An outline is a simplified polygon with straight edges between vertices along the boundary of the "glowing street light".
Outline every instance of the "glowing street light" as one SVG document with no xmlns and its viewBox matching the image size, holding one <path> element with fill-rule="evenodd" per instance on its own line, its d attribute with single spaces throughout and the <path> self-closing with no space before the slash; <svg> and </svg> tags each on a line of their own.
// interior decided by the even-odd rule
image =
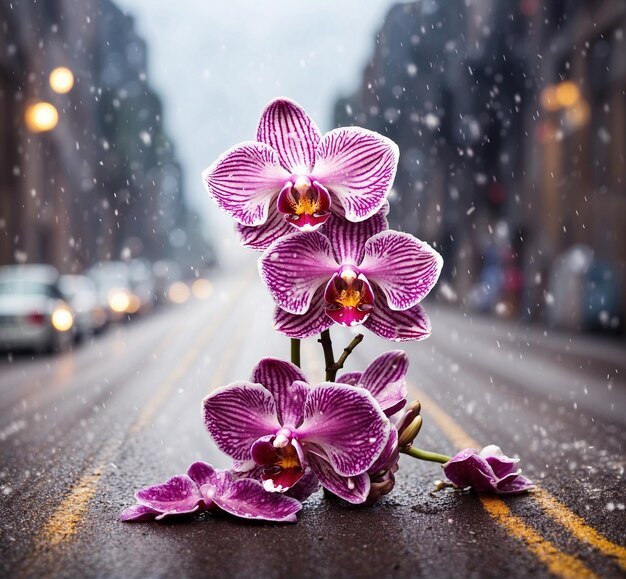
<svg viewBox="0 0 626 579">
<path fill-rule="evenodd" d="M 39 133 L 51 130 L 58 124 L 58 113 L 56 108 L 50 103 L 42 101 L 38 102 L 32 103 L 26 107 L 24 119 L 27 127 L 31 132 Z"/>
<path fill-rule="evenodd" d="M 556 97 L 560 106 L 564 108 L 569 108 L 575 106 L 580 100 L 581 96 L 579 87 L 574 82 L 568 81 L 563 81 L 556 86 Z"/>
<path fill-rule="evenodd" d="M 49 80 L 50 86 L 54 92 L 61 94 L 68 93 L 72 88 L 74 84 L 74 76 L 71 70 L 66 67 L 57 67 L 50 73 Z"/>
<path fill-rule="evenodd" d="M 581 95 L 580 88 L 573 81 L 563 81 L 556 85 L 547 85 L 542 91 L 540 97 L 542 107 L 549 112 L 554 112 L 563 109 L 569 109 L 578 105 L 581 101 Z"/>
</svg>

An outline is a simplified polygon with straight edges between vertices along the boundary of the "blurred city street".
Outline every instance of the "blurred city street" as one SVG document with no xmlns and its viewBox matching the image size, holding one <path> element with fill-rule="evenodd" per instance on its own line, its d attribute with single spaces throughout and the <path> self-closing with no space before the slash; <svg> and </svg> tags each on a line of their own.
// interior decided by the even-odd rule
<svg viewBox="0 0 626 579">
<path fill-rule="evenodd" d="M 318 0 L 232 0 L 228 2 L 135 0 L 0 0 L 0 577 L 143 578 L 557 577 L 561 579 L 626 576 L 626 3 L 622 0 Z M 224 385 L 247 380 L 261 358 L 295 361 L 312 387 L 305 390 L 297 367 L 267 361 L 267 384 L 238 388 L 256 391 L 266 404 L 217 403 L 222 439 L 204 425 L 202 399 Z M 333 365 L 345 352 L 345 372 L 363 372 L 375 361 L 378 392 L 334 384 Z M 197 460 L 225 469 L 201 480 L 180 476 Z M 299 503 L 276 491 L 301 492 L 309 475 L 325 487 Z M 165 500 L 145 503 L 134 492 L 163 482 Z M 324 347 L 329 324 L 335 358 Z M 286 423 L 283 404 L 297 407 Z M 412 448 L 407 433 L 420 431 Z"/>
<path fill-rule="evenodd" d="M 371 509 L 325 508 L 335 503 L 319 494 L 306 504 L 297 526 L 237 523 L 225 517 L 146 525 L 118 524 L 119 511 L 132 504 L 132 490 L 163 480 L 197 460 L 228 466 L 205 432 L 200 414 L 200 400 L 216 387 L 247 377 L 259 356 L 288 356 L 289 340 L 269 331 L 273 305 L 257 280 L 253 262 L 237 273 L 215 277 L 212 295 L 163 310 L 149 318 L 119 325 L 57 357 L 16 356 L 2 360 L 0 386 L 3 502 L 11 505 L 3 520 L 1 562 L 3 576 L 90 576 L 157 577 L 202 575 L 209 566 L 211 577 L 330 576 L 548 576 L 550 572 L 566 576 L 616 576 L 625 571 L 623 487 L 626 391 L 626 365 L 621 348 L 613 343 L 475 316 L 469 317 L 432 299 L 426 305 L 436 331 L 427 341 L 405 345 L 410 358 L 410 397 L 423 402 L 425 426 L 419 436 L 420 446 L 452 453 L 464 445 L 496 443 L 523 456 L 524 473 L 540 485 L 536 492 L 503 501 L 445 489 L 435 493 L 435 480 L 443 477 L 439 466 L 402 457 L 396 492 Z M 369 359 L 390 346 L 366 331 L 364 340 L 347 361 L 346 369 L 362 369 Z M 302 366 L 312 383 L 323 378 L 323 353 L 314 338 L 303 342 Z M 332 330 L 336 352 L 342 349 L 353 335 L 349 330 Z"/>
</svg>

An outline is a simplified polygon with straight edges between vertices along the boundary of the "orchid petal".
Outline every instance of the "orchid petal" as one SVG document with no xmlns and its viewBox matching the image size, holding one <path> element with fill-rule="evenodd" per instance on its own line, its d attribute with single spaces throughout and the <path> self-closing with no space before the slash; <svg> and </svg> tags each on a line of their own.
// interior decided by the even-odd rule
<svg viewBox="0 0 626 579">
<path fill-rule="evenodd" d="M 305 501 L 311 495 L 319 490 L 320 486 L 320 482 L 311 468 L 307 467 L 304 475 L 295 486 L 291 487 L 285 494 L 301 502 Z"/>
<path fill-rule="evenodd" d="M 241 518 L 265 520 L 280 522 L 296 522 L 296 513 L 301 510 L 302 506 L 297 500 L 278 493 L 270 493 L 265 491 L 261 483 L 252 479 L 234 479 L 230 478 L 225 481 L 223 492 L 215 494 L 213 501 L 219 508 L 228 513 Z"/>
<path fill-rule="evenodd" d="M 359 384 L 361 380 L 362 372 L 350 372 L 344 373 L 335 379 L 335 382 L 340 383 L 347 384 L 353 386 L 355 386 Z"/>
<path fill-rule="evenodd" d="M 530 489 L 535 487 L 534 483 L 517 472 L 518 473 L 511 473 L 497 482 L 495 490 L 497 494 L 517 494 L 522 493 Z"/>
<path fill-rule="evenodd" d="M 517 463 L 519 463 L 519 459 L 514 458 L 510 458 L 504 455 L 501 449 L 495 445 L 488 445 L 479 452 L 479 455 L 487 461 L 493 470 L 497 478 L 502 478 L 514 472 L 515 472 Z"/>
<path fill-rule="evenodd" d="M 164 483 L 145 488 L 135 493 L 135 498 L 140 504 L 150 508 L 160 513 L 155 519 L 160 519 L 168 515 L 190 513 L 197 510 L 200 502 L 202 501 L 202 496 L 195 482 L 188 475 L 178 475 L 171 478 Z"/>
<path fill-rule="evenodd" d="M 280 333 L 291 338 L 303 339 L 322 332 L 332 326 L 333 322 L 325 313 L 325 303 L 323 299 L 324 286 L 320 286 L 314 295 L 310 306 L 307 312 L 301 315 L 288 313 L 277 307 L 274 314 L 274 329 Z"/>
<path fill-rule="evenodd" d="M 443 466 L 444 473 L 451 482 L 462 488 L 471 487 L 478 492 L 493 491 L 495 487 L 496 479 L 492 469 L 484 458 L 480 457 L 475 449 L 465 449 L 457 454 Z"/>
<path fill-rule="evenodd" d="M 427 314 L 419 304 L 405 311 L 395 311 L 386 307 L 386 299 L 380 290 L 374 287 L 376 304 L 369 318 L 364 322 L 364 326 L 377 335 L 387 340 L 402 341 L 418 341 L 427 338 L 431 332 L 431 325 Z"/>
<path fill-rule="evenodd" d="M 403 350 L 393 350 L 385 353 L 375 359 L 364 371 L 359 384 L 370 392 L 380 405 L 387 416 L 395 413 L 406 403 L 407 389 L 405 377 L 408 371 L 408 356 Z"/>
<path fill-rule="evenodd" d="M 187 470 L 187 474 L 192 481 L 199 487 L 209 484 L 215 486 L 218 481 L 218 475 L 214 468 L 209 464 L 199 461 L 192 464 Z"/>
<path fill-rule="evenodd" d="M 281 426 L 277 418 L 275 401 L 271 393 L 261 385 L 242 381 L 225 386 L 208 395 L 203 401 L 203 407 L 205 426 L 220 450 L 236 460 L 249 460 L 251 448 L 254 442 L 262 436 L 275 433 Z"/>
<path fill-rule="evenodd" d="M 297 427 L 302 420 L 304 404 L 309 387 L 306 383 L 306 378 L 300 369 L 292 363 L 274 358 L 268 357 L 260 360 L 252 373 L 251 381 L 262 385 L 271 392 L 276 403 L 278 419 L 281 425 L 286 426 Z"/>
<path fill-rule="evenodd" d="M 258 251 L 263 251 L 278 239 L 294 232 L 293 226 L 285 220 L 284 216 L 277 211 L 271 209 L 274 203 L 272 199 L 270 207 L 269 214 L 265 223 L 255 226 L 247 226 L 236 223 L 235 228 L 242 246 Z"/>
<path fill-rule="evenodd" d="M 337 496 L 342 499 L 353 504 L 360 504 L 365 502 L 368 496 L 370 489 L 370 477 L 365 473 L 349 477 L 343 477 L 336 472 L 328 461 L 317 455 L 311 453 L 309 461 L 311 469 L 324 487 Z"/>
<path fill-rule="evenodd" d="M 365 255 L 365 247 L 367 240 L 388 228 L 388 224 L 386 216 L 388 211 L 388 203 L 371 218 L 356 223 L 332 213 L 324 226 L 323 233 L 330 241 L 336 261 L 341 264 L 350 264 L 357 265 L 361 263 Z"/>
<path fill-rule="evenodd" d="M 357 127 L 346 127 L 333 130 L 325 134 L 319 145 L 316 164 L 312 174 L 337 196 L 344 208 L 346 217 L 349 221 L 361 221 L 374 215 L 383 205 L 394 180 L 399 157 L 399 149 L 393 141 L 377 133 Z"/>
<path fill-rule="evenodd" d="M 394 310 L 405 310 L 414 306 L 426 296 L 435 284 L 440 274 L 443 262 L 441 255 L 428 245 L 409 234 L 393 231 L 384 231 L 370 238 L 365 245 L 365 256 L 359 267 L 360 271 L 372 281 L 379 285 L 386 297 L 390 308 Z"/>
<path fill-rule="evenodd" d="M 281 165 L 291 173 L 309 174 L 315 164 L 316 152 L 321 137 L 319 129 L 303 109 L 295 102 L 286 98 L 278 98 L 269 103 L 263 112 L 257 130 L 257 140 L 270 146 L 277 152 Z"/>
<path fill-rule="evenodd" d="M 243 142 L 225 152 L 216 162 L 203 172 L 202 179 L 206 189 L 219 206 L 239 223 L 250 226 L 260 225 L 266 221 L 271 202 L 289 178 L 289 173 L 279 166 L 277 154 L 272 148 L 262 143 L 252 142 Z"/>
<path fill-rule="evenodd" d="M 154 520 L 161 512 L 141 504 L 137 504 L 124 510 L 120 515 L 120 521 L 125 522 L 131 522 L 135 521 L 138 522 Z"/>
<path fill-rule="evenodd" d="M 390 423 L 370 393 L 363 389 L 335 383 L 322 383 L 309 391 L 304 408 L 304 421 L 298 429 L 298 438 L 306 452 L 307 444 L 313 444 L 322 448 L 329 462 L 339 475 L 349 477 L 363 473 L 373 464 L 385 445 L 389 436 Z"/>
<path fill-rule="evenodd" d="M 368 473 L 375 477 L 382 472 L 397 467 L 397 463 L 399 458 L 398 435 L 398 431 L 394 428 L 392 428 L 387 442 L 382 452 L 368 471 Z"/>
<path fill-rule="evenodd" d="M 333 257 L 330 243 L 326 237 L 316 232 L 310 233 L 298 233 L 279 239 L 268 248 L 259 259 L 259 270 L 263 281 L 267 287 L 277 305 L 282 309 L 293 314 L 303 314 L 309 309 L 314 294 L 318 287 L 327 281 L 338 267 Z"/>
</svg>

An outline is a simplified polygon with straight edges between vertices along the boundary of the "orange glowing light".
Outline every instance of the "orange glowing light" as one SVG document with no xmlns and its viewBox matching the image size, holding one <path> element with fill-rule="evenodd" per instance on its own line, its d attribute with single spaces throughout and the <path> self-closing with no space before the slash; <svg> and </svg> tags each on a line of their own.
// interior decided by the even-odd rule
<svg viewBox="0 0 626 579">
<path fill-rule="evenodd" d="M 544 88 L 541 93 L 540 98 L 542 107 L 549 112 L 553 112 L 558 110 L 560 106 L 557 95 L 557 90 L 555 86 L 549 85 Z"/>
<path fill-rule="evenodd" d="M 573 82 L 569 81 L 565 81 L 558 84 L 556 88 L 556 98 L 559 105 L 564 108 L 569 108 L 575 106 L 580 101 L 581 95 L 579 87 Z"/>
<path fill-rule="evenodd" d="M 54 92 L 61 94 L 68 93 L 72 88 L 74 84 L 74 76 L 71 70 L 66 67 L 57 67 L 50 73 L 49 80 L 50 86 Z"/>
<path fill-rule="evenodd" d="M 25 122 L 27 127 L 30 131 L 35 133 L 48 131 L 53 129 L 57 125 L 59 116 L 56 108 L 50 103 L 41 101 L 41 102 L 32 103 L 28 105 L 25 111 Z"/>
</svg>

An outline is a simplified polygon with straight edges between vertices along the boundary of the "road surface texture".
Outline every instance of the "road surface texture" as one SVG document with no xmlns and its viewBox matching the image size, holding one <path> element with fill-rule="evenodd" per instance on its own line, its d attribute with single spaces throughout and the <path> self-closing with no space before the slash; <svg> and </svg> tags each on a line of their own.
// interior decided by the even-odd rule
<svg viewBox="0 0 626 579">
<path fill-rule="evenodd" d="M 289 357 L 289 341 L 271 330 L 272 305 L 252 267 L 235 274 L 216 274 L 212 298 L 166 309 L 150 317 L 116 327 L 60 356 L 4 356 L 0 366 L 0 483 L 2 507 L 0 574 L 7 577 L 522 577 L 613 577 L 626 575 L 626 523 L 624 475 L 626 432 L 626 364 L 623 341 L 564 335 L 479 316 L 470 316 L 432 300 L 425 304 L 435 329 L 429 340 L 401 345 L 410 354 L 410 397 L 422 400 L 425 424 L 418 438 L 419 447 L 451 454 L 464 447 L 497 443 L 507 453 L 521 456 L 525 474 L 538 482 L 538 490 L 525 496 L 497 498 L 446 489 L 434 493 L 436 480 L 442 478 L 441 466 L 402 456 L 395 491 L 373 507 L 354 508 L 317 494 L 307 501 L 296 525 L 252 523 L 223 516 L 202 515 L 159 523 L 119 523 L 119 511 L 133 504 L 133 491 L 183 472 L 192 461 L 203 460 L 225 468 L 229 463 L 213 446 L 201 420 L 200 400 L 214 388 L 247 377 L 261 356 Z M 399 345 L 380 340 L 365 330 L 365 339 L 348 360 L 347 370 L 362 370 L 374 356 Z M 322 380 L 322 351 L 314 338 L 303 343 L 302 366 L 312 382 Z M 332 328 L 336 355 L 352 338 L 351 330 Z"/>
</svg>

